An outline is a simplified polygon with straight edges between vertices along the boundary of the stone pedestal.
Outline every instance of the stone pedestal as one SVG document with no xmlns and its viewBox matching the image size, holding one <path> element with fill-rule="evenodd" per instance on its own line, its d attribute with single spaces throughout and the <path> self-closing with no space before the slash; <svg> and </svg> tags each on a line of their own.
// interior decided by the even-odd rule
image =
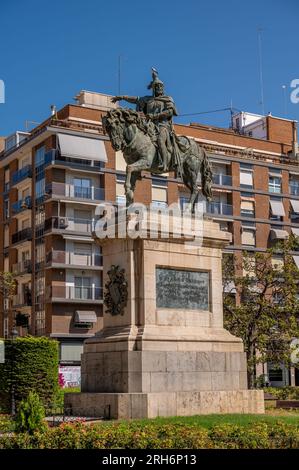
<svg viewBox="0 0 299 470">
<path fill-rule="evenodd" d="M 113 316 L 104 310 L 104 327 L 96 336 L 85 341 L 82 359 L 82 393 L 65 395 L 65 406 L 72 409 L 73 414 L 87 416 L 102 416 L 110 414 L 111 418 L 144 418 L 148 417 L 218 413 L 264 413 L 263 391 L 247 391 L 246 359 L 241 339 L 235 337 L 223 328 L 222 287 L 222 272 L 221 268 L 222 248 L 229 242 L 230 234 L 219 230 L 219 224 L 204 219 L 202 245 L 194 249 L 186 246 L 186 241 L 192 240 L 192 234 L 180 238 L 172 231 L 171 235 L 164 239 L 162 227 L 158 232 L 158 239 L 149 238 L 149 231 L 145 229 L 142 237 L 137 239 L 123 238 L 106 239 L 102 241 L 104 285 L 107 280 L 107 273 L 113 264 L 124 268 L 128 286 L 128 303 L 122 315 Z M 183 295 L 184 305 L 179 304 Z"/>
</svg>

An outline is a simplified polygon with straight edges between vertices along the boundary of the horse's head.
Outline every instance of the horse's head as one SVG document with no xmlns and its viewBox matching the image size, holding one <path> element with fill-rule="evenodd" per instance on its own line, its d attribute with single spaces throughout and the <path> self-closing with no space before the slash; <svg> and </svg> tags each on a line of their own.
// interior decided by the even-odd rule
<svg viewBox="0 0 299 470">
<path fill-rule="evenodd" d="M 110 111 L 102 118 L 102 122 L 104 133 L 108 134 L 110 138 L 112 146 L 115 151 L 118 151 L 122 149 L 124 144 L 124 127 L 125 121 L 123 117 L 121 109 L 115 109 Z"/>
</svg>

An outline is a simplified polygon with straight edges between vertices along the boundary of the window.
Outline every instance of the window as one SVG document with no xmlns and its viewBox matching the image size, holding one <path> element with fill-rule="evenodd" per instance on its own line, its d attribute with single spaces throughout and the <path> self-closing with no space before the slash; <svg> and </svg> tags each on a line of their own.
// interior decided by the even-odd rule
<svg viewBox="0 0 299 470">
<path fill-rule="evenodd" d="M 91 194 L 91 180 L 86 178 L 76 178 L 78 177 L 74 178 L 74 196 L 77 197 L 82 198 L 86 198 L 90 199 L 92 195 Z"/>
<path fill-rule="evenodd" d="M 246 266 L 243 266 L 243 276 L 248 276 L 252 278 L 255 278 L 256 274 L 255 272 L 256 270 L 256 260 L 254 254 L 248 254 L 248 256 Z"/>
<path fill-rule="evenodd" d="M 122 151 L 117 151 L 115 154 L 115 165 L 116 171 L 121 171 L 125 172 L 126 170 L 126 164 Z"/>
<path fill-rule="evenodd" d="M 4 175 L 4 193 L 7 193 L 9 191 L 10 187 L 10 172 L 9 168 L 5 168 Z"/>
<path fill-rule="evenodd" d="M 28 218 L 24 220 L 22 220 L 21 225 L 21 230 L 25 229 L 30 227 L 31 223 L 30 225 L 30 219 Z"/>
<path fill-rule="evenodd" d="M 295 178 L 296 177 L 291 177 L 289 184 L 289 191 L 291 195 L 294 195 L 299 196 L 299 177 Z"/>
<path fill-rule="evenodd" d="M 74 246 L 74 253 L 73 260 L 74 264 L 83 265 L 91 265 L 92 253 L 92 248 L 91 244 L 81 243 L 75 243 Z"/>
<path fill-rule="evenodd" d="M 241 200 L 241 216 L 246 217 L 254 217 L 255 213 L 254 206 L 254 202 L 249 200 Z"/>
<path fill-rule="evenodd" d="M 126 203 L 125 188 L 125 184 L 126 176 L 124 175 L 117 174 L 116 177 L 116 200 L 117 204 L 121 205 L 125 205 Z"/>
<path fill-rule="evenodd" d="M 255 241 L 256 237 L 255 235 L 256 229 L 254 224 L 250 225 L 252 224 L 246 223 L 248 224 L 242 224 L 242 228 L 241 241 L 242 245 L 255 246 Z"/>
<path fill-rule="evenodd" d="M 269 175 L 269 186 L 268 188 L 269 192 L 274 193 L 281 193 L 281 178 L 282 177 Z"/>
<path fill-rule="evenodd" d="M 240 168 L 240 185 L 241 187 L 245 187 L 252 188 L 253 186 L 253 174 L 252 170 Z"/>
<path fill-rule="evenodd" d="M 190 194 L 185 193 L 181 192 L 183 193 L 179 193 L 179 199 L 180 209 L 183 210 L 188 205 L 190 198 Z"/>
<path fill-rule="evenodd" d="M 24 261 L 22 262 L 29 260 L 30 258 L 30 252 L 28 249 L 27 251 L 23 251 L 21 254 L 21 261 Z"/>
<path fill-rule="evenodd" d="M 45 192 L 45 179 L 43 176 L 43 178 L 37 181 L 36 182 L 36 199 L 41 198 L 39 197 L 44 196 Z"/>
<path fill-rule="evenodd" d="M 35 155 L 35 166 L 37 167 L 43 164 L 44 164 L 45 152 L 45 146 L 43 146 L 36 150 Z"/>
<path fill-rule="evenodd" d="M 19 169 L 22 169 L 28 166 L 29 164 L 30 166 L 30 157 L 28 156 L 24 158 L 20 161 L 19 165 Z"/>
<path fill-rule="evenodd" d="M 8 247 L 9 245 L 9 226 L 7 225 L 5 225 L 4 232 L 4 247 Z"/>
<path fill-rule="evenodd" d="M 83 352 L 83 342 L 61 342 L 60 347 L 60 362 L 80 362 L 81 360 L 81 355 Z"/>
<path fill-rule="evenodd" d="M 4 218 L 7 219 L 9 218 L 9 199 L 5 199 L 4 202 Z"/>
<path fill-rule="evenodd" d="M 269 378 L 270 382 L 282 382 L 283 380 L 283 372 L 281 368 L 269 368 Z"/>
<path fill-rule="evenodd" d="M 153 186 L 152 189 L 152 201 L 153 205 L 161 207 L 166 207 L 167 205 L 167 190 L 166 188 L 156 187 Z"/>
<path fill-rule="evenodd" d="M 285 212 L 284 206 L 281 198 L 271 198 L 270 201 L 270 220 L 282 221 L 282 218 L 286 215 Z"/>
<path fill-rule="evenodd" d="M 91 278 L 87 277 L 82 277 L 84 276 L 78 277 L 76 275 L 75 280 L 75 298 L 80 299 L 92 299 L 92 295 Z"/>
<path fill-rule="evenodd" d="M 74 214 L 75 230 L 77 230 L 81 232 L 89 232 L 91 231 L 92 223 L 92 215 L 91 211 L 79 210 L 74 210 Z"/>
</svg>

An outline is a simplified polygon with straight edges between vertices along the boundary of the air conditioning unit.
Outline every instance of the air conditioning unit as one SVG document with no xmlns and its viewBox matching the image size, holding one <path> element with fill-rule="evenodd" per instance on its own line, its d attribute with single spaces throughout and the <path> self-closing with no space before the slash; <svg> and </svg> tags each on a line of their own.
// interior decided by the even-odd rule
<svg viewBox="0 0 299 470">
<path fill-rule="evenodd" d="M 59 217 L 59 228 L 62 229 L 67 228 L 68 226 L 68 218 L 66 217 Z"/>
</svg>

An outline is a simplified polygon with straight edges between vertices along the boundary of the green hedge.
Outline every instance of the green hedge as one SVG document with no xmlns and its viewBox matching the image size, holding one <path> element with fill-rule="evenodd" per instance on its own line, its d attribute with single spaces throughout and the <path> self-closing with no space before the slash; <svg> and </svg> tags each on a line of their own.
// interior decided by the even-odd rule
<svg viewBox="0 0 299 470">
<path fill-rule="evenodd" d="M 263 389 L 265 393 L 269 393 L 279 400 L 299 400 L 299 387 L 291 386 L 287 386 L 285 387 L 278 387 L 280 388 L 268 387 Z"/>
<path fill-rule="evenodd" d="M 142 426 L 135 423 L 122 423 L 89 425 L 78 422 L 74 424 L 64 424 L 57 428 L 49 428 L 44 432 L 39 432 L 32 435 L 27 434 L 16 434 L 0 436 L 0 449 L 42 449 L 46 448 L 53 449 L 139 449 L 161 449 L 165 448 L 176 449 L 199 449 L 203 448 L 220 449 L 260 449 L 299 448 L 299 429 L 297 425 L 292 425 L 279 422 L 272 424 L 261 422 L 245 426 L 229 424 L 218 425 L 208 429 L 196 425 L 176 424 L 150 424 Z"/>
<path fill-rule="evenodd" d="M 57 392 L 58 384 L 58 342 L 44 337 L 23 337 L 12 340 L 5 340 L 5 363 L 0 365 L 0 407 L 2 411 L 10 411 L 11 407 L 11 394 L 12 386 L 14 386 L 14 393 L 17 407 L 21 399 L 25 399 L 30 391 L 34 391 L 39 395 L 44 405 L 47 406 L 53 401 Z"/>
</svg>

